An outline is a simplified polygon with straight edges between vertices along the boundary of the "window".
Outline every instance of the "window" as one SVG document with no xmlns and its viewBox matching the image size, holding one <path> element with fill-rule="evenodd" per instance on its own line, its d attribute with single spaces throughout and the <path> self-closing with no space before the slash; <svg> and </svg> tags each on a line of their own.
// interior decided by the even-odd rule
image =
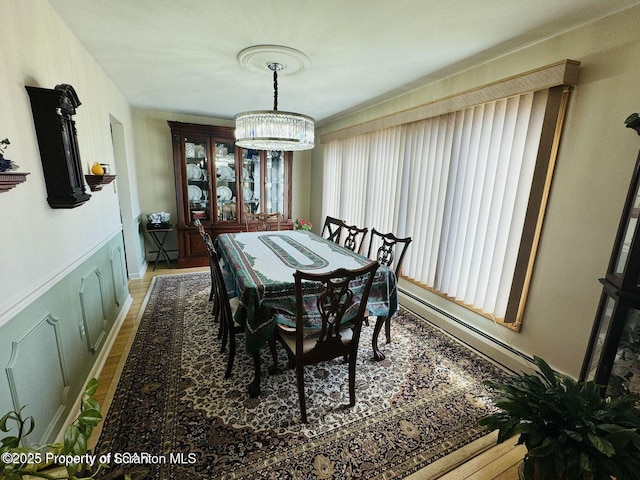
<svg viewBox="0 0 640 480">
<path fill-rule="evenodd" d="M 561 85 L 504 97 L 418 120 L 342 138 L 328 139 L 324 148 L 323 214 L 341 218 L 349 223 L 393 232 L 400 237 L 409 236 L 414 240 L 403 263 L 403 277 L 516 330 L 520 327 L 550 183 L 559 136 L 570 89 Z"/>
</svg>

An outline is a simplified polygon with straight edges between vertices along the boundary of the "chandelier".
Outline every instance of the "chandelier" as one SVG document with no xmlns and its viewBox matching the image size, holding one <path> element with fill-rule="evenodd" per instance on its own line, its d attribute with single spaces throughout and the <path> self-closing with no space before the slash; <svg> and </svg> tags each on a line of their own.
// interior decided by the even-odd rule
<svg viewBox="0 0 640 480">
<path fill-rule="evenodd" d="M 235 128 L 236 145 L 247 149 L 293 151 L 313 149 L 314 145 L 314 134 L 315 120 L 307 115 L 282 111 L 278 111 L 277 105 L 278 101 L 278 85 L 277 80 L 278 72 L 284 68 L 281 63 L 273 62 L 266 65 L 273 73 L 274 95 L 274 105 L 273 110 L 249 111 L 240 113 L 235 116 L 236 130 Z"/>
</svg>

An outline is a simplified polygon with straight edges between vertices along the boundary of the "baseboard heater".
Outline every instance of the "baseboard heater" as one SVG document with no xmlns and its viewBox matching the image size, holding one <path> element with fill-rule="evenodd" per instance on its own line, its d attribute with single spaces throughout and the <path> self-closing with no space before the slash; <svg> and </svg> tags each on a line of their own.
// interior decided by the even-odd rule
<svg viewBox="0 0 640 480">
<path fill-rule="evenodd" d="M 419 297 L 401 288 L 397 288 L 399 292 L 416 301 L 416 302 L 456 323 L 465 329 L 481 337 L 507 351 L 519 357 L 533 365 L 535 365 L 534 359 L 530 356 L 526 355 L 507 344 L 470 325 L 453 315 L 447 312 Z M 478 350 L 477 348 L 471 345 L 466 341 L 451 333 L 447 332 L 458 340 L 474 350 Z"/>
</svg>

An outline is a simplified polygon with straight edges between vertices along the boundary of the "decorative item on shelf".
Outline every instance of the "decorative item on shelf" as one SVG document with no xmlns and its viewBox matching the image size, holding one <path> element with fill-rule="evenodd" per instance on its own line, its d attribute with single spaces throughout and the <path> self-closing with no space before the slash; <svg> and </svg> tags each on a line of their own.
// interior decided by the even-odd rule
<svg viewBox="0 0 640 480">
<path fill-rule="evenodd" d="M 89 186 L 91 191 L 99 191 L 106 185 L 112 182 L 116 177 L 116 175 L 85 175 L 85 178 Z"/>
<path fill-rule="evenodd" d="M 105 174 L 104 170 L 101 164 L 95 161 L 90 170 L 92 174 L 97 176 L 101 176 Z"/>
<path fill-rule="evenodd" d="M 148 222 L 147 227 L 149 229 L 163 229 L 170 228 L 170 213 L 166 212 L 159 212 L 153 213 L 147 215 Z"/>
<path fill-rule="evenodd" d="M 16 170 L 19 166 L 9 159 L 4 158 L 4 153 L 10 143 L 7 137 L 0 142 L 0 193 L 7 191 L 13 188 L 17 185 L 27 180 L 26 177 L 29 173 L 12 172 L 11 170 Z"/>
<path fill-rule="evenodd" d="M 206 219 L 207 215 L 205 211 L 203 210 L 193 210 L 192 213 L 192 217 L 195 221 L 195 219 L 201 219 L 199 220 Z"/>
<path fill-rule="evenodd" d="M 533 357 L 539 371 L 534 374 L 526 373 L 516 374 L 504 382 L 484 381 L 495 393 L 495 403 L 501 410 L 480 420 L 479 424 L 490 430 L 498 430 L 498 444 L 519 433 L 518 443 L 527 446 L 527 452 L 521 465 L 520 479 L 608 479 L 612 476 L 618 479 L 637 478 L 637 473 L 640 468 L 640 412 L 637 408 L 639 396 L 629 395 L 604 399 L 601 395 L 601 387 L 592 381 L 578 382 L 567 376 L 558 374 L 541 358 Z"/>
<path fill-rule="evenodd" d="M 4 153 L 6 150 L 8 145 L 10 145 L 10 142 L 7 137 L 0 142 L 0 172 L 4 172 L 17 169 L 19 166 L 10 160 L 4 157 Z"/>
<path fill-rule="evenodd" d="M 306 69 L 310 62 L 307 56 L 296 50 L 286 47 L 267 45 L 260 45 L 245 49 L 238 54 L 238 60 L 242 66 L 254 71 L 264 71 L 265 66 L 273 73 L 274 95 L 274 105 L 273 110 L 248 111 L 240 113 L 235 116 L 236 131 L 236 145 L 247 149 L 266 150 L 295 151 L 312 149 L 315 144 L 314 130 L 316 121 L 311 117 L 298 113 L 279 111 L 277 103 L 278 93 L 278 73 L 286 68 L 293 69 L 292 73 L 297 73 Z M 282 61 L 263 62 L 265 54 L 272 55 L 274 59 L 282 59 Z"/>
<path fill-rule="evenodd" d="M 311 221 L 308 221 L 300 219 L 296 219 L 294 223 L 294 229 L 296 230 L 300 230 L 311 231 L 312 227 L 313 226 Z"/>
</svg>

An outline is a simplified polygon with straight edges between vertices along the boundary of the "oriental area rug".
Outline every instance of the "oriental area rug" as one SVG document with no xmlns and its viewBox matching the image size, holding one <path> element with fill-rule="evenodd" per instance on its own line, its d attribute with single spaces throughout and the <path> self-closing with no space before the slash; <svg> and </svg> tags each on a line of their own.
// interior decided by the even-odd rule
<svg viewBox="0 0 640 480">
<path fill-rule="evenodd" d="M 281 373 L 271 375 L 266 371 L 272 363 L 268 348 L 263 348 L 261 396 L 251 400 L 246 389 L 253 376 L 253 361 L 244 351 L 243 335 L 237 335 L 238 349 L 231 379 L 225 379 L 226 353 L 221 353 L 217 324 L 213 321 L 209 299 L 210 281 L 209 272 L 158 276 L 152 285 L 139 324 L 94 453 L 112 455 L 111 469 L 122 468 L 136 479 L 342 479 L 405 478 L 415 473 L 422 478 L 436 478 L 496 442 L 476 422 L 495 409 L 481 381 L 502 379 L 504 371 L 434 327 L 425 320 L 402 308 L 392 322 L 392 343 L 383 345 L 384 333 L 379 337 L 386 360 L 372 361 L 371 338 L 373 326 L 363 326 L 356 375 L 356 405 L 351 408 L 335 408 L 339 404 L 348 405 L 347 366 L 341 359 L 305 368 L 308 424 L 301 424 L 294 370 L 287 369 L 284 351 L 280 352 Z"/>
</svg>

